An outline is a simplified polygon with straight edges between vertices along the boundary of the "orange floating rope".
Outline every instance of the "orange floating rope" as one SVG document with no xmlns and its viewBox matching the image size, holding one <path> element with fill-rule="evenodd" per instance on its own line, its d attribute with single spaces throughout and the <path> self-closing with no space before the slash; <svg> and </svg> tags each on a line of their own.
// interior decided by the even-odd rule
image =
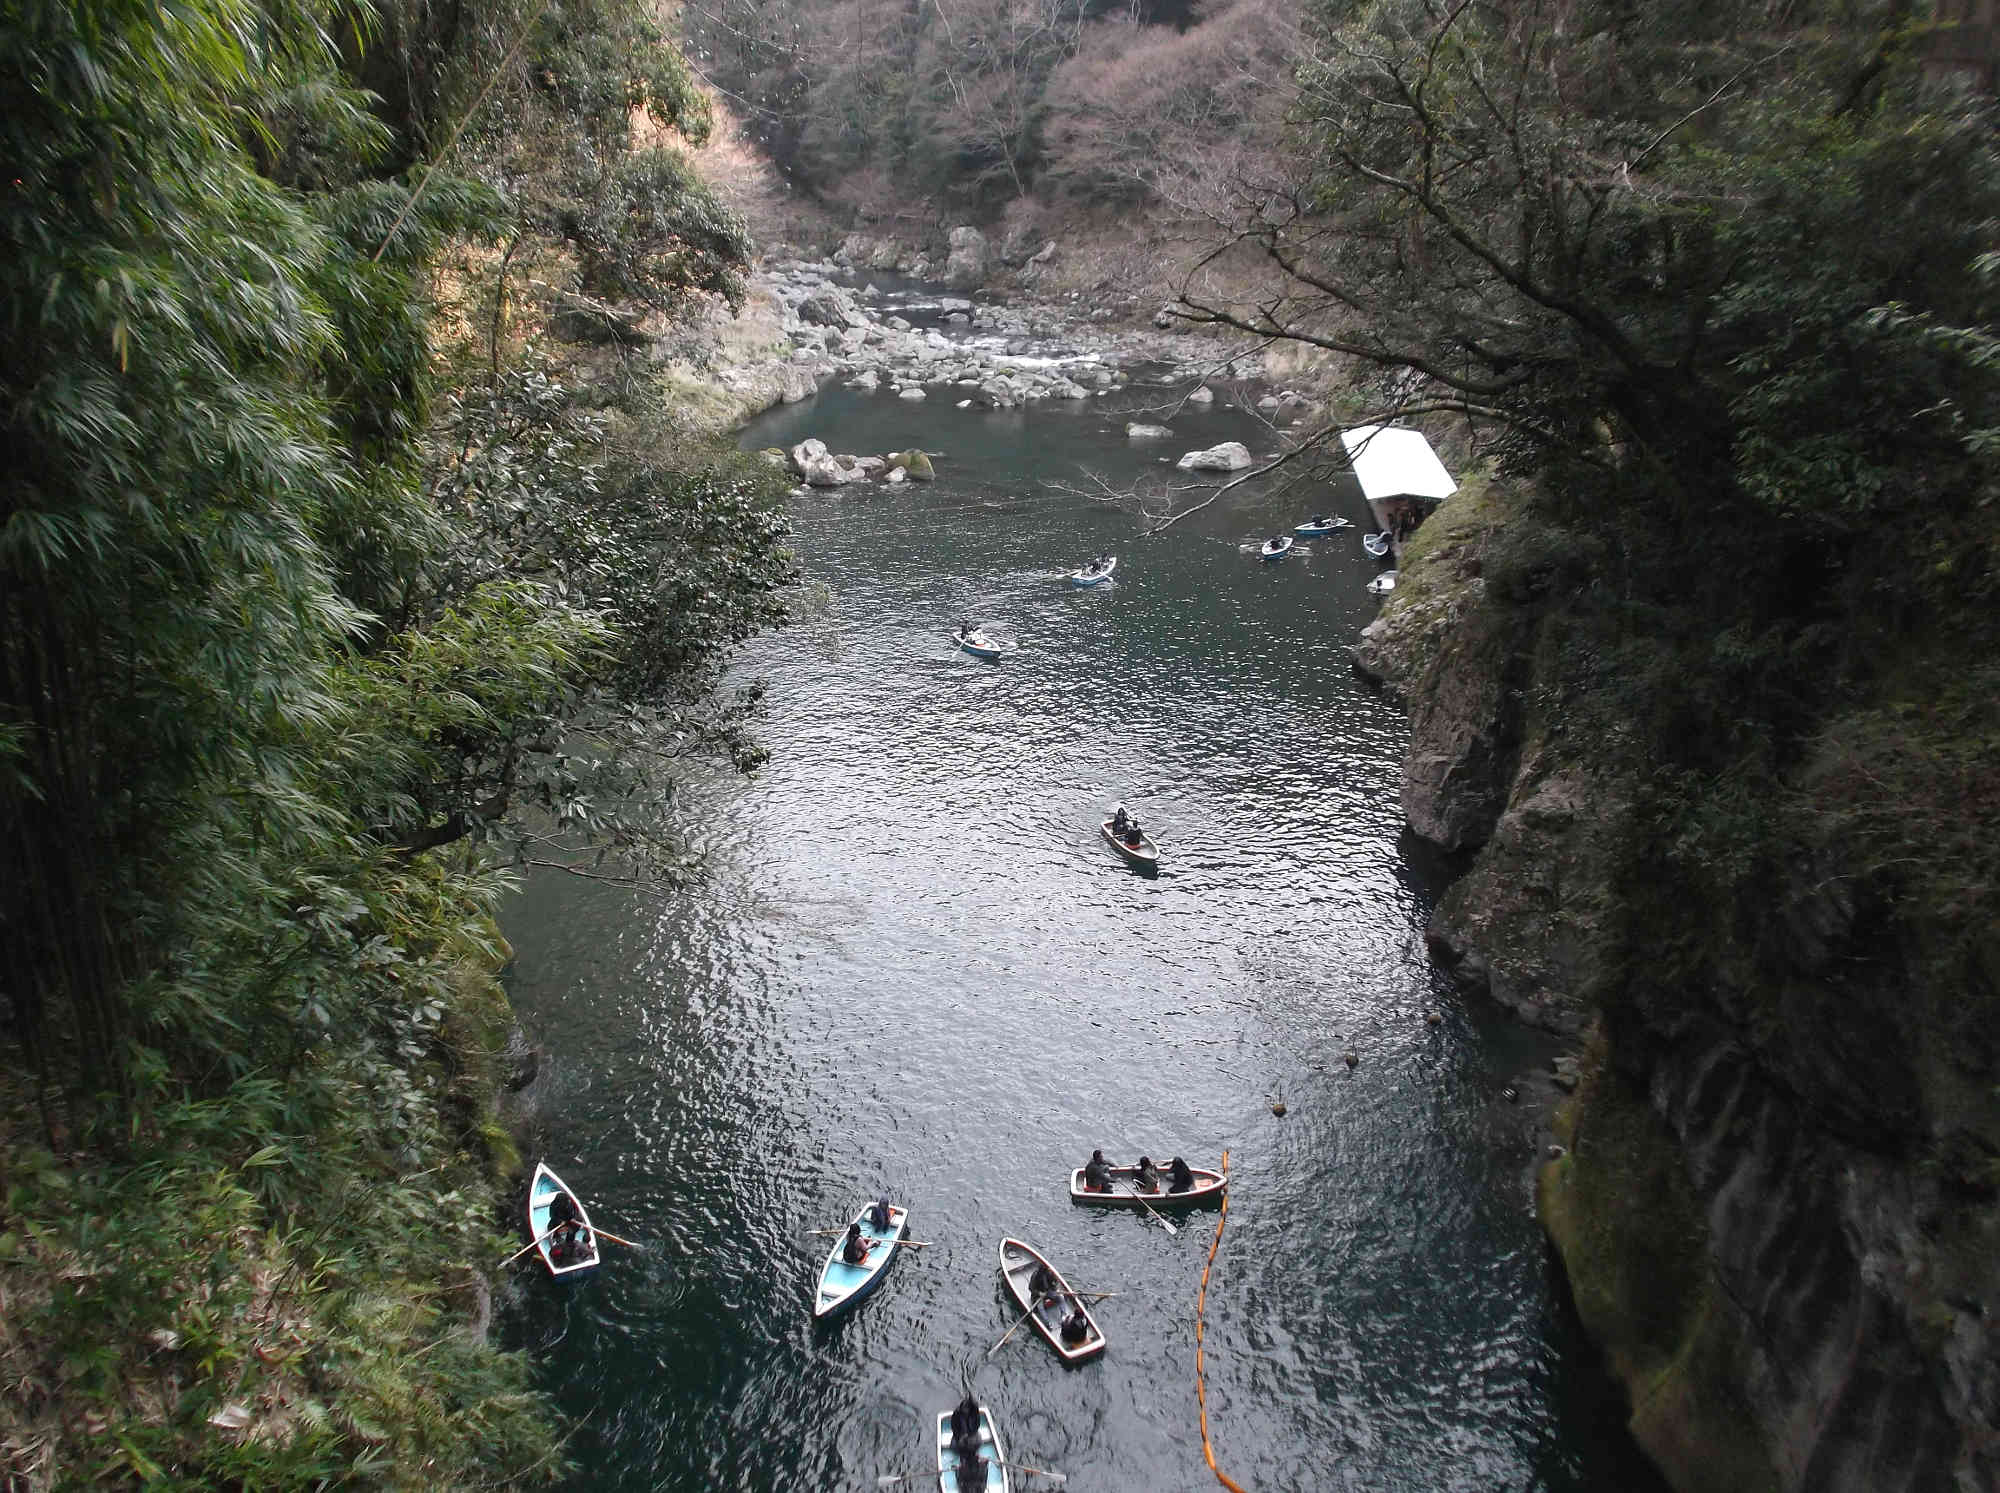
<svg viewBox="0 0 2000 1493">
<path fill-rule="evenodd" d="M 1247 1493 L 1244 1489 L 1218 1468 L 1210 1439 L 1206 1406 L 1203 1355 L 1203 1315 L 1210 1272 L 1222 1235 L 1228 1209 L 1228 1195 L 1225 1187 L 1215 1235 L 1202 1273 L 1196 1313 L 1196 1351 L 1197 1395 L 1200 1412 L 1200 1424 L 1205 1458 L 1210 1469 L 1229 1493 Z M 1221 1168 L 1226 1182 L 1228 1155 L 1226 1149 L 1222 1156 Z"/>
</svg>

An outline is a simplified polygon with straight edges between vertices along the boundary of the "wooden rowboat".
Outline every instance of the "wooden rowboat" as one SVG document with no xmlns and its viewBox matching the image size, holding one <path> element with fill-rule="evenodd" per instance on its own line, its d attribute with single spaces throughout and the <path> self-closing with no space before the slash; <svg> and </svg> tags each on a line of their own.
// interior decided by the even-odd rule
<svg viewBox="0 0 2000 1493">
<path fill-rule="evenodd" d="M 872 1204 L 856 1217 L 863 1237 L 872 1242 L 868 1255 L 861 1265 L 850 1265 L 844 1260 L 845 1231 L 832 1248 L 819 1275 L 813 1309 L 814 1321 L 827 1321 L 859 1301 L 879 1284 L 888 1266 L 901 1251 L 896 1242 L 906 1234 L 907 1209 L 892 1205 L 889 1211 L 890 1227 L 878 1231 L 869 1220 Z"/>
<path fill-rule="evenodd" d="M 1041 1254 L 1023 1241 L 1006 1237 L 999 1246 L 1002 1278 L 1012 1299 L 1066 1364 L 1076 1364 L 1103 1352 L 1107 1339 L 1086 1306 Z M 1060 1328 L 1072 1307 L 1082 1311 L 1090 1332 L 1074 1345 L 1064 1342 Z M 1047 1268 L 1057 1284 L 1054 1294 L 1035 1298 L 1030 1285 L 1038 1266 Z"/>
<path fill-rule="evenodd" d="M 1284 535 L 1271 538 L 1262 545 L 1259 552 L 1260 559 L 1267 562 L 1283 558 L 1292 548 L 1295 542 L 1292 536 Z"/>
<path fill-rule="evenodd" d="M 1222 1173 L 1197 1167 L 1190 1167 L 1194 1182 L 1188 1191 L 1169 1192 L 1165 1168 L 1159 1170 L 1159 1189 L 1155 1192 L 1141 1192 L 1136 1183 L 1137 1167 L 1110 1167 L 1111 1190 L 1105 1193 L 1086 1188 L 1083 1168 L 1073 1170 L 1070 1177 L 1070 1195 L 1074 1202 L 1110 1207 L 1138 1209 L 1148 1206 L 1155 1210 L 1184 1207 L 1218 1200 L 1226 1190 L 1226 1178 Z"/>
<path fill-rule="evenodd" d="M 601 1258 L 598 1242 L 580 1198 L 544 1163 L 538 1163 L 528 1193 L 527 1220 L 538 1253 L 553 1276 L 558 1277 L 580 1273 L 596 1266 Z M 577 1246 L 564 1254 L 560 1264 L 555 1254 L 555 1241 L 546 1236 L 550 1229 L 550 1206 L 558 1195 L 568 1195 L 575 1205 L 579 1226 L 576 1234 Z"/>
<path fill-rule="evenodd" d="M 1305 537 L 1322 537 L 1337 530 L 1352 527 L 1351 521 L 1345 518 L 1316 516 L 1307 522 L 1295 526 L 1294 534 Z"/>
<path fill-rule="evenodd" d="M 989 1408 L 980 1406 L 980 1438 L 983 1458 L 987 1465 L 985 1482 L 962 1488 L 957 1477 L 958 1460 L 951 1448 L 950 1414 L 946 1412 L 938 1417 L 936 1438 L 940 1493 L 1011 1493 L 1012 1481 L 994 1420 Z"/>
<path fill-rule="evenodd" d="M 1364 534 L 1362 540 L 1364 549 L 1373 557 L 1382 558 L 1389 556 L 1392 549 L 1392 537 L 1390 531 L 1383 531 Z"/>
<path fill-rule="evenodd" d="M 1156 869 L 1158 864 L 1158 846 L 1142 829 L 1139 845 L 1134 846 L 1114 831 L 1114 820 L 1101 821 L 1101 833 L 1128 862 L 1143 869 Z"/>
<path fill-rule="evenodd" d="M 1395 590 L 1400 572 L 1393 570 L 1389 570 L 1381 573 L 1367 583 L 1367 588 L 1372 594 L 1383 595 Z"/>
<path fill-rule="evenodd" d="M 998 660 L 1005 650 L 1003 645 L 977 630 L 964 634 L 954 634 L 952 639 L 956 646 L 974 656 L 987 660 Z"/>
<path fill-rule="evenodd" d="M 1069 573 L 1069 580 L 1074 587 L 1093 587 L 1109 582 L 1118 562 L 1116 556 L 1108 556 L 1101 567 L 1095 562 L 1088 566 Z"/>
</svg>

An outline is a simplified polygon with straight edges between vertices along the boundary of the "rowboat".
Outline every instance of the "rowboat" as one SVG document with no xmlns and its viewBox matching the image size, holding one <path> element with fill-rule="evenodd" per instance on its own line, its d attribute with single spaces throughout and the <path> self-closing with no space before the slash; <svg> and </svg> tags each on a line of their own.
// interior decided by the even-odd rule
<svg viewBox="0 0 2000 1493">
<path fill-rule="evenodd" d="M 1394 590 L 1398 582 L 1399 573 L 1393 569 L 1380 574 L 1367 583 L 1367 589 L 1373 594 L 1384 595 Z"/>
<path fill-rule="evenodd" d="M 1073 1169 L 1070 1178 L 1070 1195 L 1073 1202 L 1103 1206 L 1136 1209 L 1149 1206 L 1156 1210 L 1191 1206 L 1220 1199 L 1226 1188 L 1226 1178 L 1221 1172 L 1190 1166 L 1194 1182 L 1186 1192 L 1168 1191 L 1165 1169 L 1160 1170 L 1159 1191 L 1142 1193 L 1137 1186 L 1137 1167 L 1110 1167 L 1111 1191 L 1100 1192 L 1086 1188 L 1084 1168 Z"/>
<path fill-rule="evenodd" d="M 870 1223 L 870 1208 L 864 1207 L 856 1219 L 863 1237 L 871 1242 L 869 1253 L 861 1265 L 850 1265 L 844 1260 L 845 1230 L 832 1248 L 819 1275 L 813 1310 L 814 1321 L 827 1321 L 859 1301 L 879 1284 L 888 1267 L 900 1250 L 895 1242 L 905 1236 L 908 1210 L 891 1205 L 888 1229 L 877 1229 Z"/>
<path fill-rule="evenodd" d="M 1294 534 L 1305 537 L 1321 537 L 1337 530 L 1352 527 L 1351 521 L 1341 517 L 1325 517 L 1316 515 L 1307 522 L 1295 526 Z"/>
<path fill-rule="evenodd" d="M 1105 839 L 1132 865 L 1146 869 L 1156 869 L 1158 864 L 1158 848 L 1155 842 L 1141 830 L 1139 844 L 1131 844 L 1114 830 L 1114 820 L 1108 819 L 1101 822 L 1101 831 Z"/>
<path fill-rule="evenodd" d="M 1107 1339 L 1088 1310 L 1044 1256 L 1023 1241 L 1006 1237 L 1000 1244 L 1000 1265 L 1003 1281 L 1016 1304 L 1066 1364 L 1075 1364 L 1103 1352 Z M 1088 1327 L 1087 1335 L 1074 1345 L 1064 1342 L 1060 1328 L 1072 1309 L 1081 1311 Z M 1054 1292 L 1037 1298 L 1031 1290 L 1031 1281 L 1038 1267 L 1046 1268 L 1055 1281 Z"/>
<path fill-rule="evenodd" d="M 1102 562 L 1094 562 L 1090 565 L 1069 573 L 1069 579 L 1072 585 L 1078 587 L 1093 587 L 1109 582 L 1118 562 L 1116 556 L 1106 556 Z"/>
<path fill-rule="evenodd" d="M 980 1406 L 980 1437 L 982 1458 L 986 1463 L 985 1483 L 962 1488 L 957 1477 L 958 1460 L 951 1448 L 950 1414 L 939 1415 L 937 1426 L 937 1456 L 940 1493 L 1010 1493 L 1012 1486 L 1010 1471 L 1005 1465 L 1004 1453 L 991 1412 L 986 1406 Z"/>
<path fill-rule="evenodd" d="M 1262 545 L 1259 552 L 1260 559 L 1267 562 L 1283 558 L 1291 549 L 1295 542 L 1292 536 L 1285 535 L 1271 538 Z"/>
<path fill-rule="evenodd" d="M 998 660 L 1005 650 L 1003 645 L 976 629 L 969 633 L 953 634 L 953 640 L 956 646 L 977 657 L 988 660 Z"/>
<path fill-rule="evenodd" d="M 1391 553 L 1392 539 L 1390 532 L 1386 531 L 1364 534 L 1362 538 L 1363 547 L 1369 555 L 1378 558 L 1385 558 Z"/>
<path fill-rule="evenodd" d="M 527 1220 L 537 1251 L 552 1275 L 558 1277 L 579 1273 L 595 1267 L 600 1261 L 599 1243 L 580 1199 L 545 1163 L 538 1163 L 528 1193 Z M 575 1248 L 566 1250 L 560 1263 L 556 1257 L 556 1241 L 549 1238 L 551 1204 L 558 1195 L 567 1195 L 575 1205 L 579 1225 Z"/>
</svg>

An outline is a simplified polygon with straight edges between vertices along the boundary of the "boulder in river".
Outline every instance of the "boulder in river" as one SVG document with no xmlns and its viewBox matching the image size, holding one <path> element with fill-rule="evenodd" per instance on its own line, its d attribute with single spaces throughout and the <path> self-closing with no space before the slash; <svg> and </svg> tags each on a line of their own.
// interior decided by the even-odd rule
<svg viewBox="0 0 2000 1493">
<path fill-rule="evenodd" d="M 1127 424 L 1125 432 L 1129 440 L 1145 440 L 1170 438 L 1173 433 L 1169 427 L 1162 425 L 1133 422 Z"/>
<path fill-rule="evenodd" d="M 1240 442 L 1224 442 L 1208 449 L 1185 454 L 1176 465 L 1182 470 L 1215 471 L 1231 472 L 1245 469 L 1254 464 L 1254 458 Z"/>
<path fill-rule="evenodd" d="M 843 328 L 851 324 L 850 316 L 865 322 L 865 318 L 859 318 L 857 309 L 844 291 L 831 285 L 818 288 L 799 303 L 797 314 L 800 320 L 809 324 L 828 327 Z"/>
<path fill-rule="evenodd" d="M 911 480 L 924 481 L 934 480 L 934 468 L 928 455 L 920 449 L 913 449 L 908 451 L 890 454 L 889 459 L 892 468 L 904 470 Z"/>
<path fill-rule="evenodd" d="M 1187 397 L 1188 402 L 1198 405 L 1206 405 L 1212 403 L 1215 398 L 1214 392 L 1204 384 L 1193 390 Z"/>
</svg>

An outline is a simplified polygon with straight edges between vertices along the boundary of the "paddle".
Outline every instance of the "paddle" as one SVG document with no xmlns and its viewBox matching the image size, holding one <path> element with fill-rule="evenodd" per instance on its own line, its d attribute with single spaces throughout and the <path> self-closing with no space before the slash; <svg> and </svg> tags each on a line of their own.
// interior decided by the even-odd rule
<svg viewBox="0 0 2000 1493">
<path fill-rule="evenodd" d="M 993 1354 L 1010 1339 L 1019 1328 L 1027 1322 L 1041 1302 L 1047 1298 L 1038 1298 L 986 1353 L 986 1358 L 990 1359 Z"/>
<path fill-rule="evenodd" d="M 891 1241 L 894 1245 L 906 1247 L 933 1247 L 933 1242 L 899 1238 Z"/>
<path fill-rule="evenodd" d="M 623 1238 L 604 1230 L 592 1226 L 592 1230 L 597 1237 L 641 1252 L 645 1252 L 646 1246 Z"/>
<path fill-rule="evenodd" d="M 1007 1461 L 995 1461 L 982 1456 L 979 1461 L 1029 1475 L 1042 1477 L 1059 1484 L 1066 1482 L 1066 1474 Z M 911 1480 L 910 1475 L 879 1475 L 876 1481 L 878 1487 L 885 1488 Z"/>
<path fill-rule="evenodd" d="M 531 1240 L 529 1244 L 516 1251 L 501 1262 L 502 1267 L 506 1266 L 535 1248 L 564 1225 L 559 1223 L 552 1226 L 542 1234 Z"/>
<path fill-rule="evenodd" d="M 1146 1201 L 1144 1197 L 1135 1187 L 1131 1195 L 1139 1200 L 1146 1212 L 1163 1226 L 1170 1235 L 1177 1235 L 1179 1231 L 1177 1227 L 1154 1209 Z"/>
</svg>

